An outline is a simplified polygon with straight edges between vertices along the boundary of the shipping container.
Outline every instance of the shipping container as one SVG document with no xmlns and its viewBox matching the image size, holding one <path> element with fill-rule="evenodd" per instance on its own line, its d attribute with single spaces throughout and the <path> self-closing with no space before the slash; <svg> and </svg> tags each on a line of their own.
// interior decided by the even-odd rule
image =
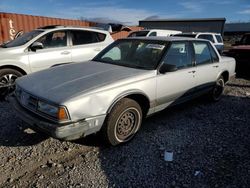
<svg viewBox="0 0 250 188">
<path fill-rule="evenodd" d="M 39 16 L 35 16 L 29 15 L 20 14 L 8 13 L 0 12 L 0 44 L 7 41 L 12 40 L 13 40 L 17 33 L 27 32 L 37 28 L 49 25 L 60 25 L 73 26 L 77 26 L 92 27 L 96 25 L 96 24 L 97 23 L 84 21 L 67 19 L 55 18 Z"/>
</svg>

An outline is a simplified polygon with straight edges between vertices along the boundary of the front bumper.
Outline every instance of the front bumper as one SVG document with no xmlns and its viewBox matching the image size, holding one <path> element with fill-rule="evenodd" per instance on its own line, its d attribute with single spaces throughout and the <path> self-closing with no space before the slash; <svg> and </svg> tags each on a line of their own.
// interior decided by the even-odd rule
<svg viewBox="0 0 250 188">
<path fill-rule="evenodd" d="M 75 122 L 64 124 L 55 123 L 45 119 L 33 113 L 21 106 L 14 96 L 9 96 L 8 100 L 14 108 L 17 113 L 18 117 L 28 124 L 30 128 L 31 128 L 36 131 L 41 131 L 46 133 L 55 138 L 63 140 L 75 140 L 77 139 L 99 131 L 104 121 L 106 116 L 104 115 L 98 116 L 84 120 L 82 120 Z"/>
</svg>

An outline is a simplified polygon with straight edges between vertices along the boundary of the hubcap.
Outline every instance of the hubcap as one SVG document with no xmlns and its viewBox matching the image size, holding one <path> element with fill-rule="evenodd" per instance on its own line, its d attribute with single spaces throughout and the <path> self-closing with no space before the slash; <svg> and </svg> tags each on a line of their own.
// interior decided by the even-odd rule
<svg viewBox="0 0 250 188">
<path fill-rule="evenodd" d="M 15 86 L 15 80 L 16 80 L 18 76 L 17 76 L 13 74 L 9 74 L 2 76 L 0 79 L 0 95 L 3 96 L 7 95 L 7 94 L 12 92 L 13 90 L 14 92 Z"/>
<path fill-rule="evenodd" d="M 140 123 L 140 115 L 136 108 L 129 108 L 131 109 L 126 109 L 119 117 L 116 123 L 116 129 L 115 131 L 117 139 L 124 142 L 125 141 L 129 140 L 136 131 L 137 130 Z"/>
</svg>

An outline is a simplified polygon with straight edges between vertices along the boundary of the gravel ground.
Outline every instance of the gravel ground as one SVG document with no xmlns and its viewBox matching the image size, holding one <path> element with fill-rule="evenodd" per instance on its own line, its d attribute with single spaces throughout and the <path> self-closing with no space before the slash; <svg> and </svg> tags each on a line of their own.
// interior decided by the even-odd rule
<svg viewBox="0 0 250 188">
<path fill-rule="evenodd" d="M 104 145 L 97 135 L 92 136 L 73 142 L 62 142 L 26 128 L 24 124 L 16 117 L 8 103 L 0 102 L 0 187 L 140 187 L 250 187 L 250 115 L 249 111 L 250 101 L 250 79 L 236 79 L 229 83 L 226 89 L 225 95 L 221 101 L 216 103 L 210 103 L 203 97 L 181 105 L 168 109 L 145 120 L 139 133 L 132 141 L 122 146 L 112 147 Z M 173 151 L 173 162 L 164 161 L 164 150 Z"/>
</svg>

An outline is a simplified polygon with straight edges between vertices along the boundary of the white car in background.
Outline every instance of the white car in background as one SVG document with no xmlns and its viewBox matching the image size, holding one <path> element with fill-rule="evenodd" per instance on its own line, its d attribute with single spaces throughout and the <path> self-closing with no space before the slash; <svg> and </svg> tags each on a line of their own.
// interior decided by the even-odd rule
<svg viewBox="0 0 250 188">
<path fill-rule="evenodd" d="M 171 30 L 167 30 L 153 29 L 149 29 L 151 30 L 146 30 L 136 31 L 129 34 L 128 37 L 142 37 L 157 36 L 163 36 L 168 37 L 173 35 L 182 33 L 181 31 Z"/>
<path fill-rule="evenodd" d="M 10 41 L 0 46 L 0 97 L 2 98 L 14 89 L 15 85 L 15 80 L 19 77 L 34 72 L 49 68 L 54 66 L 76 62 L 81 62 L 89 60 L 96 56 L 100 51 L 114 41 L 108 31 L 95 28 L 90 28 L 62 26 L 46 26 L 24 34 L 12 41 Z"/>
</svg>

